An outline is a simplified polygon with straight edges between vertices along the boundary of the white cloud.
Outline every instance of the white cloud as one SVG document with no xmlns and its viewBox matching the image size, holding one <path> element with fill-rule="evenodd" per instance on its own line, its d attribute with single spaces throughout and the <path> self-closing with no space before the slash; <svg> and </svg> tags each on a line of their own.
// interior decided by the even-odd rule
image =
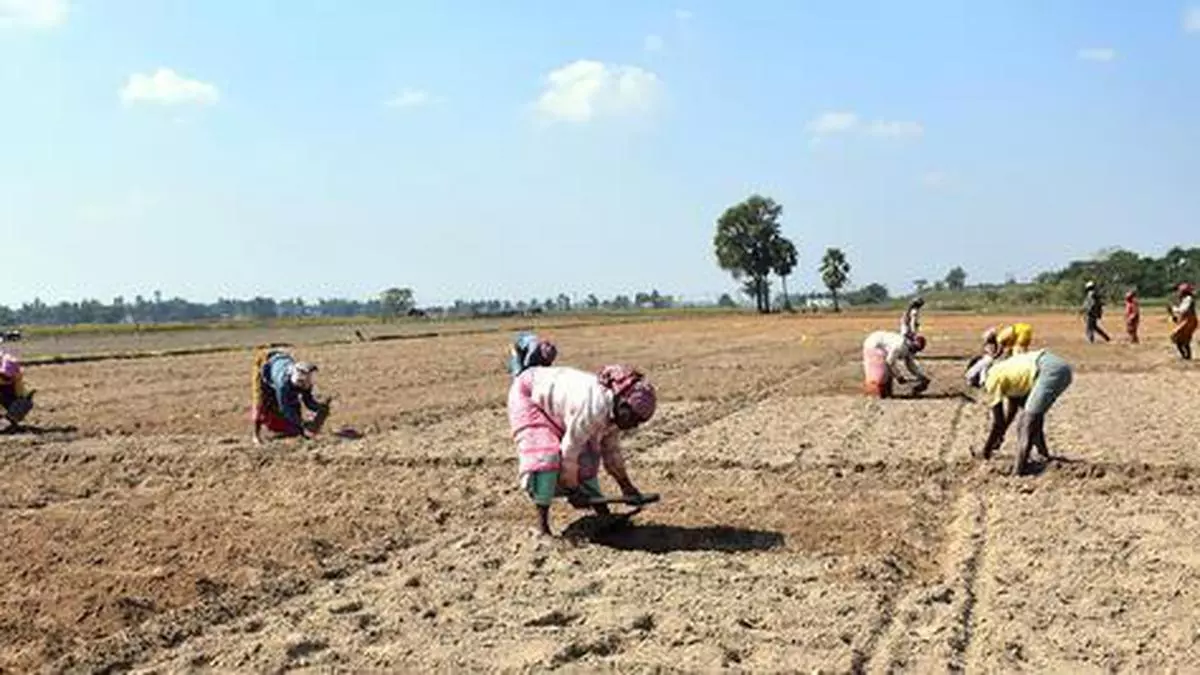
<svg viewBox="0 0 1200 675">
<path fill-rule="evenodd" d="M 1105 47 L 1092 47 L 1090 48 L 1082 48 L 1077 51 L 1077 58 L 1081 60 L 1100 62 L 1108 62 L 1113 61 L 1117 55 L 1116 49 Z"/>
<path fill-rule="evenodd" d="M 684 9 L 676 9 L 674 13 L 677 20 L 682 21 L 688 21 L 692 19 L 694 15 L 690 10 Z"/>
<path fill-rule="evenodd" d="M 1200 6 L 1193 6 L 1185 10 L 1183 21 L 1183 30 L 1188 33 L 1200 33 Z"/>
<path fill-rule="evenodd" d="M 856 113 L 847 111 L 832 111 L 823 113 L 808 123 L 807 128 L 811 133 L 819 136 L 853 131 L 858 127 L 859 119 Z"/>
<path fill-rule="evenodd" d="M 536 111 L 548 119 L 579 123 L 586 122 L 601 116 L 629 114 L 648 111 L 654 104 L 662 88 L 660 79 L 653 73 L 635 66 L 607 64 L 592 60 L 578 60 L 550 72 L 545 79 L 546 88 L 534 104 Z"/>
<path fill-rule="evenodd" d="M 69 8 L 66 0 L 0 0 L 0 26 L 11 23 L 12 24 L 36 27 L 53 27 L 64 23 L 69 12 Z"/>
<path fill-rule="evenodd" d="M 949 180 L 949 176 L 945 172 L 939 171 L 926 171 L 920 178 L 923 185 L 929 188 L 939 188 L 945 186 Z"/>
<path fill-rule="evenodd" d="M 643 47 L 646 52 L 654 52 L 663 51 L 665 44 L 663 39 L 660 35 L 648 35 L 644 38 Z"/>
<path fill-rule="evenodd" d="M 386 106 L 396 108 L 412 108 L 425 106 L 437 102 L 438 99 L 428 92 L 423 90 L 406 88 L 385 103 Z"/>
<path fill-rule="evenodd" d="M 185 104 L 214 105 L 219 99 L 219 91 L 215 85 L 183 77 L 171 69 L 159 67 L 153 74 L 132 74 L 118 94 L 125 105 L 140 103 L 148 103 L 168 106 Z"/>
<path fill-rule="evenodd" d="M 875 120 L 867 128 L 868 133 L 875 136 L 898 138 L 909 137 L 917 137 L 922 136 L 924 132 L 924 128 L 921 123 L 914 121 L 888 120 Z"/>
</svg>

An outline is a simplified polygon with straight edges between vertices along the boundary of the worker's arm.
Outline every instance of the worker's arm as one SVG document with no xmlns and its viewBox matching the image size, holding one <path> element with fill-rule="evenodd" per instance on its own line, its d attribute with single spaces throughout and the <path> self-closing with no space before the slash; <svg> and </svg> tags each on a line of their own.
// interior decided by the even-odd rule
<svg viewBox="0 0 1200 675">
<path fill-rule="evenodd" d="M 991 405 L 991 412 L 992 422 L 989 434 L 984 446 L 984 453 L 990 453 L 1000 448 L 1010 420 L 1008 420 L 1004 410 L 1004 400 Z"/>
<path fill-rule="evenodd" d="M 300 389 L 300 399 L 308 410 L 314 413 L 320 412 L 323 406 L 315 398 L 311 390 L 307 389 Z"/>
<path fill-rule="evenodd" d="M 885 362 L 888 368 L 899 383 L 903 384 L 906 380 L 903 373 L 900 368 L 901 354 L 901 349 L 897 348 L 888 348 L 886 353 Z"/>
<path fill-rule="evenodd" d="M 909 353 L 905 355 L 905 364 L 910 373 L 919 380 L 927 380 L 928 378 L 925 372 L 913 354 Z"/>
<path fill-rule="evenodd" d="M 629 477 L 626 468 L 622 450 L 620 446 L 619 433 L 614 430 L 604 436 L 601 442 L 601 459 L 606 472 L 618 483 L 624 495 L 631 496 L 641 494 Z"/>
<path fill-rule="evenodd" d="M 272 384 L 272 393 L 275 397 L 280 414 L 289 424 L 293 432 L 303 433 L 303 428 L 299 402 L 289 395 L 291 388 L 290 383 L 286 381 Z"/>
</svg>

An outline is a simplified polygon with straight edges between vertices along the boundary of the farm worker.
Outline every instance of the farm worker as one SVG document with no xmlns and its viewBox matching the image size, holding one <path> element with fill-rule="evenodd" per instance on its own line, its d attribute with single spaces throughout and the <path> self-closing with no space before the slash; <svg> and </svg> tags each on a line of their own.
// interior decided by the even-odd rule
<svg viewBox="0 0 1200 675">
<path fill-rule="evenodd" d="M 263 426 L 281 436 L 311 438 L 320 431 L 330 411 L 330 399 L 319 403 L 312 394 L 317 366 L 306 362 L 298 362 L 288 353 L 276 350 L 260 352 L 256 359 L 253 383 L 254 443 L 261 443 L 261 430 Z M 312 420 L 304 422 L 301 409 L 302 405 L 316 415 Z"/>
<path fill-rule="evenodd" d="M 998 358 L 1005 358 L 1013 354 L 1018 354 L 1027 352 L 1033 337 L 1033 330 L 1031 324 L 1020 322 L 996 328 L 990 328 L 984 335 L 984 352 Z"/>
<path fill-rule="evenodd" d="M 911 340 L 920 333 L 920 313 L 926 301 L 920 296 L 911 301 L 902 318 L 900 328 L 901 335 L 907 340 Z"/>
<path fill-rule="evenodd" d="M 516 337 L 510 351 L 510 356 L 508 367 L 510 373 L 514 378 L 530 367 L 551 366 L 557 356 L 557 346 L 552 342 L 542 338 L 533 333 L 523 332 Z"/>
<path fill-rule="evenodd" d="M 16 356 L 8 352 L 0 352 L 0 406 L 4 411 L 10 429 L 16 428 L 33 407 L 33 391 L 28 391 L 24 381 L 22 365 Z"/>
<path fill-rule="evenodd" d="M 983 457 L 989 460 L 996 449 L 1001 447 L 1007 429 L 1018 412 L 1023 412 L 1018 428 L 1018 448 L 1013 472 L 1019 476 L 1023 471 L 1031 450 L 1035 447 L 1047 460 L 1051 457 L 1044 434 L 1045 415 L 1059 397 L 1072 384 L 1073 374 L 1070 365 L 1061 358 L 1044 349 L 997 360 L 991 355 L 976 356 L 970 363 L 966 375 L 969 386 L 981 388 L 987 393 L 992 413 L 992 425 L 983 449 Z"/>
<path fill-rule="evenodd" d="M 869 394 L 884 398 L 891 397 L 893 380 L 904 385 L 908 380 L 900 369 L 901 363 L 917 381 L 913 390 L 913 394 L 920 394 L 928 387 L 930 380 L 914 356 L 925 348 L 926 342 L 924 336 L 918 334 L 911 339 L 906 339 L 900 334 L 887 331 L 876 331 L 868 336 L 863 343 L 863 363 L 866 389 Z"/>
<path fill-rule="evenodd" d="M 1129 290 L 1125 295 L 1125 320 L 1126 330 L 1131 342 L 1134 344 L 1139 344 L 1138 330 L 1140 322 L 1140 304 L 1135 290 Z"/>
<path fill-rule="evenodd" d="M 1198 322 L 1194 298 L 1194 286 L 1189 283 L 1182 283 L 1177 288 L 1180 304 L 1169 308 L 1170 313 L 1175 326 L 1171 333 L 1171 339 L 1183 359 L 1188 360 L 1192 359 L 1191 341 L 1197 329 Z"/>
<path fill-rule="evenodd" d="M 656 410 L 656 390 L 640 371 L 625 365 L 609 365 L 594 373 L 568 367 L 554 366 L 527 369 L 515 378 L 510 388 L 507 404 L 510 426 L 519 455 L 519 480 L 537 509 L 539 535 L 550 535 L 549 508 L 554 497 L 565 495 L 576 509 L 590 506 L 590 500 L 603 496 L 598 479 L 598 467 L 601 463 L 626 496 L 637 497 L 640 493 L 628 476 L 619 440 L 619 432 L 637 427 L 650 419 Z M 597 513 L 607 514 L 607 506 L 601 504 L 592 506 Z"/>
<path fill-rule="evenodd" d="M 1094 343 L 1097 334 L 1107 342 L 1112 340 L 1099 324 L 1103 314 L 1103 301 L 1093 281 L 1088 281 L 1085 286 L 1085 299 L 1083 309 L 1085 321 L 1085 333 L 1089 343 Z"/>
</svg>

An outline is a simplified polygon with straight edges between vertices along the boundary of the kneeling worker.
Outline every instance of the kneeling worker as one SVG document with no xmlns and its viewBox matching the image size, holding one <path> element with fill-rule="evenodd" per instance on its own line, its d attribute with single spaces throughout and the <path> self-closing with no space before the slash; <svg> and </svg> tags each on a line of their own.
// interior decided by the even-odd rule
<svg viewBox="0 0 1200 675">
<path fill-rule="evenodd" d="M 22 365 L 16 356 L 7 352 L 0 352 L 0 410 L 9 424 L 7 429 L 16 430 L 33 406 L 33 391 L 27 391 L 24 381 Z"/>
<path fill-rule="evenodd" d="M 931 381 L 914 357 L 926 347 L 926 339 L 921 335 L 916 335 L 909 340 L 900 334 L 888 331 L 876 331 L 868 336 L 863 342 L 863 364 L 867 390 L 870 394 L 884 398 L 892 396 L 893 390 L 893 381 L 904 385 L 908 380 L 900 369 L 901 363 L 916 381 L 912 394 L 918 395 L 926 390 Z"/>
<path fill-rule="evenodd" d="M 320 431 L 330 411 L 330 400 L 318 401 L 313 397 L 314 378 L 318 368 L 312 363 L 298 362 L 287 352 L 272 350 L 263 353 L 256 359 L 253 391 L 254 407 L 254 443 L 261 443 L 261 428 L 265 426 L 280 437 L 295 437 L 312 438 Z M 311 421 L 303 421 L 301 405 L 316 415 Z"/>
</svg>

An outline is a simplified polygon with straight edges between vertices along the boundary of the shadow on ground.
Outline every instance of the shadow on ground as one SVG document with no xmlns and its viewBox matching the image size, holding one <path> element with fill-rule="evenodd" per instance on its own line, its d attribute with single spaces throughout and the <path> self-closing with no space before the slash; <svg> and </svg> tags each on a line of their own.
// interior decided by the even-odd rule
<svg viewBox="0 0 1200 675">
<path fill-rule="evenodd" d="M 765 551 L 781 547 L 784 543 L 784 536 L 778 532 L 722 526 L 688 527 L 655 524 L 641 525 L 616 517 L 607 517 L 588 515 L 573 522 L 565 528 L 562 534 L 563 538 L 579 542 L 587 542 L 620 550 L 666 553 L 680 551 L 717 551 L 734 552 Z"/>
<path fill-rule="evenodd" d="M 929 400 L 959 400 L 965 402 L 973 402 L 974 399 L 962 391 L 951 391 L 949 392 L 925 392 L 919 395 L 910 393 L 896 393 L 891 398 L 895 400 L 908 400 L 912 401 Z"/>
<path fill-rule="evenodd" d="M 22 424 L 18 427 L 7 427 L 0 431 L 0 435 L 29 435 L 64 434 L 70 434 L 78 432 L 78 428 L 74 426 L 39 426 Z"/>
</svg>

